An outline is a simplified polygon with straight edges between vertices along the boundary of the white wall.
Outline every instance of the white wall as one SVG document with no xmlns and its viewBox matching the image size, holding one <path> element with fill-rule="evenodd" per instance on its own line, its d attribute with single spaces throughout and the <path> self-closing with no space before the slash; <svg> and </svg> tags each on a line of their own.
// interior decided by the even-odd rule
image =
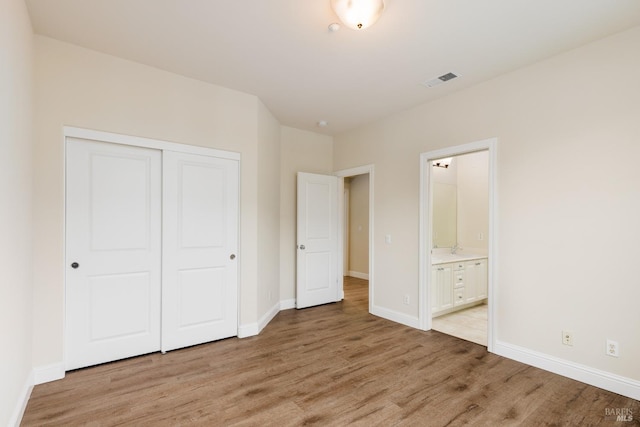
<svg viewBox="0 0 640 427">
<path fill-rule="evenodd" d="M 0 336 L 2 340 L 2 349 L 0 353 L 0 425 L 5 426 L 16 422 L 32 384 L 32 264 L 31 260 L 32 242 L 31 214 L 32 208 L 32 137 L 31 133 L 33 70 L 33 40 L 31 24 L 23 0 L 3 0 L 0 4 L 0 148 L 2 154 L 0 158 L 0 263 Z"/>
<path fill-rule="evenodd" d="M 279 248 L 280 228 L 280 150 L 281 126 L 261 101 L 259 102 L 258 141 L 258 171 L 257 175 L 258 185 L 258 274 L 256 297 L 258 301 L 258 310 L 257 315 L 259 319 L 275 306 L 279 306 L 280 296 L 280 252 Z"/>
<path fill-rule="evenodd" d="M 334 168 L 339 170 L 371 163 L 376 167 L 375 205 L 375 304 L 417 319 L 418 281 L 419 153 L 494 137 L 498 137 L 497 166 L 497 248 L 496 331 L 498 340 L 536 352 L 640 381 L 640 309 L 640 289 L 631 266 L 637 262 L 640 237 L 640 168 L 636 167 L 640 152 L 640 54 L 640 28 L 634 28 L 505 75 L 428 104 L 422 105 L 334 138 Z M 605 356 L 605 339 L 616 339 L 622 348 L 619 359 Z M 574 331 L 574 347 L 561 345 L 561 331 L 565 328 Z M 412 305 L 402 305 L 402 294 L 410 294 Z M 393 235 L 393 244 L 384 244 L 384 234 Z"/>
<path fill-rule="evenodd" d="M 241 152 L 240 285 L 240 325 L 257 325 L 259 307 L 258 274 L 267 270 L 258 268 L 260 237 L 269 237 L 263 226 L 273 222 L 273 203 L 266 197 L 258 199 L 259 189 L 271 190 L 273 186 L 273 168 L 278 169 L 276 156 L 260 158 L 259 144 L 275 148 L 277 139 L 273 119 L 256 97 L 202 82 L 43 37 L 36 36 L 36 47 L 35 194 L 34 203 L 34 314 L 35 341 L 34 362 L 36 367 L 63 362 L 64 189 L 63 184 L 64 161 L 62 127 L 66 125 Z M 267 281 L 274 281 L 273 272 L 267 272 Z M 264 220 L 258 218 L 261 211 L 268 214 Z M 267 180 L 259 184 L 259 174 Z M 264 234 L 258 234 L 262 225 Z"/>
<path fill-rule="evenodd" d="M 295 283 L 296 265 L 296 172 L 304 172 L 324 174 L 333 174 L 333 157 L 332 138 L 327 136 L 283 126 L 281 132 L 281 164 L 280 187 L 280 298 L 286 307 L 291 307 L 296 295 Z"/>
<path fill-rule="evenodd" d="M 369 274 L 369 174 L 353 176 L 350 181 L 349 237 L 349 271 L 359 273 L 356 277 Z"/>
</svg>

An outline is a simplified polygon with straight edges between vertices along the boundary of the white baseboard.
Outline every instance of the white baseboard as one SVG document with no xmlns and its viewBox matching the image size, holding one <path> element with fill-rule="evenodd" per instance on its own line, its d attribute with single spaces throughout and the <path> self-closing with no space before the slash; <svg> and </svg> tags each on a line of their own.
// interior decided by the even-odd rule
<svg viewBox="0 0 640 427">
<path fill-rule="evenodd" d="M 65 374 L 65 368 L 64 363 L 57 363 L 48 365 L 34 368 L 34 384 L 36 385 L 45 383 L 57 380 L 64 378 Z"/>
<path fill-rule="evenodd" d="M 253 336 L 258 335 L 263 328 L 277 315 L 280 310 L 280 302 L 278 302 L 272 306 L 257 322 L 238 326 L 238 338 L 245 338 Z"/>
<path fill-rule="evenodd" d="M 239 325 L 238 330 L 238 338 L 244 338 L 254 336 L 259 334 L 259 327 L 257 322 L 253 323 L 244 325 Z"/>
<path fill-rule="evenodd" d="M 371 308 L 371 314 L 411 327 L 418 329 L 420 329 L 419 321 L 418 317 L 411 316 L 404 313 L 399 312 L 385 308 L 373 305 Z"/>
<path fill-rule="evenodd" d="M 295 298 L 293 299 L 284 300 L 280 301 L 280 310 L 283 310 L 292 309 L 296 307 L 296 300 Z"/>
<path fill-rule="evenodd" d="M 11 427 L 19 427 L 26 408 L 34 385 L 33 371 L 27 377 L 24 384 L 19 397 L 18 401 L 9 421 L 8 426 Z"/>
<path fill-rule="evenodd" d="M 348 276 L 361 279 L 368 280 L 369 280 L 369 275 L 368 273 L 364 273 L 353 271 L 349 271 L 348 274 Z"/>
<path fill-rule="evenodd" d="M 640 400 L 640 381 L 635 380 L 562 359 L 542 353 L 500 341 L 496 341 L 493 347 L 493 352 L 498 355 L 505 357 L 551 372 L 600 388 L 638 400 Z"/>
<path fill-rule="evenodd" d="M 266 325 L 279 313 L 280 309 L 280 302 L 275 302 L 277 303 L 272 306 L 272 308 L 267 311 L 259 320 L 258 325 L 258 333 L 263 330 Z"/>
</svg>

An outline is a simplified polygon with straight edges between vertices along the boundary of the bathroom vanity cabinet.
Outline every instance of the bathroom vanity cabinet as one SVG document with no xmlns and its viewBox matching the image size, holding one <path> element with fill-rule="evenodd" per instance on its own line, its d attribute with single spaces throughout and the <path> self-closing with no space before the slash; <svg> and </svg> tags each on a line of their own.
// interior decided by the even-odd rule
<svg viewBox="0 0 640 427">
<path fill-rule="evenodd" d="M 481 302 L 487 298 L 487 257 L 470 260 L 436 264 L 432 265 L 431 276 L 431 294 L 432 316 L 437 316 L 455 311 Z"/>
<path fill-rule="evenodd" d="M 453 264 L 432 265 L 432 278 L 431 282 L 432 286 L 432 314 L 453 308 Z"/>
</svg>

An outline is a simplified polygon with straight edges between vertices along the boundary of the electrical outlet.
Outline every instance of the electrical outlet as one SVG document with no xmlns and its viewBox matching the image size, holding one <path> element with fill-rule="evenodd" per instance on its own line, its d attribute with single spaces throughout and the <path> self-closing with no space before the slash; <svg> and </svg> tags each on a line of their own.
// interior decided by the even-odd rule
<svg viewBox="0 0 640 427">
<path fill-rule="evenodd" d="M 565 330 L 563 330 L 562 333 L 562 343 L 565 345 L 569 346 L 573 346 L 573 332 Z"/>
<path fill-rule="evenodd" d="M 617 341 L 615 341 L 607 339 L 606 344 L 606 354 L 613 357 L 619 357 L 619 345 Z"/>
<path fill-rule="evenodd" d="M 409 305 L 410 303 L 410 299 L 409 295 L 404 295 L 403 299 L 403 303 L 406 305 Z"/>
</svg>

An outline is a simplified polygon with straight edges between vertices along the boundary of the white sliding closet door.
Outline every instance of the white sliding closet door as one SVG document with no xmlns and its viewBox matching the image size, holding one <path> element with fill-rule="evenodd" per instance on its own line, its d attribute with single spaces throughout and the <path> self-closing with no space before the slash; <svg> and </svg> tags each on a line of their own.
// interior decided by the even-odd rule
<svg viewBox="0 0 640 427">
<path fill-rule="evenodd" d="M 161 152 L 158 150 L 68 138 L 67 144 L 66 187 L 66 369 L 69 370 L 160 350 L 161 239 Z"/>
<path fill-rule="evenodd" d="M 232 153 L 90 131 L 87 139 L 66 136 L 65 353 L 66 371 L 161 350 L 165 351 L 238 335 L 238 273 L 239 159 Z"/>
<path fill-rule="evenodd" d="M 238 161 L 175 152 L 163 151 L 163 271 L 162 310 L 162 352 L 237 335 L 237 306 L 238 194 Z"/>
</svg>

